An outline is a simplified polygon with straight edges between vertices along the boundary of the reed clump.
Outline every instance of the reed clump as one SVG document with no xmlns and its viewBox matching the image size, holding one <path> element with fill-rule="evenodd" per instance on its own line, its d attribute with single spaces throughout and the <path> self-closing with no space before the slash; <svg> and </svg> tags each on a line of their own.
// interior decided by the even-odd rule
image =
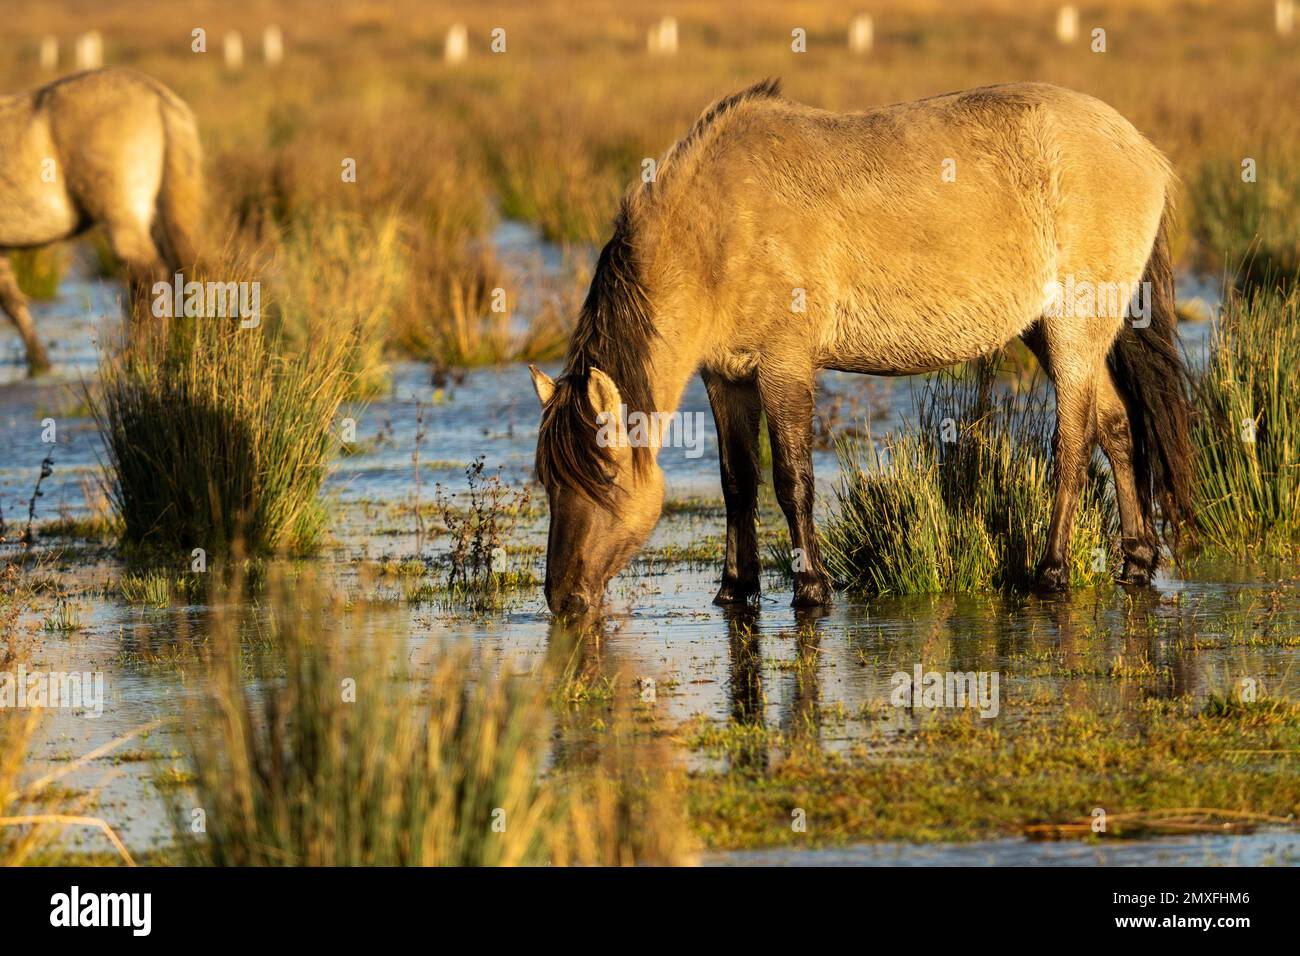
<svg viewBox="0 0 1300 956">
<path fill-rule="evenodd" d="M 338 444 L 333 425 L 341 404 L 355 392 L 355 341 L 349 329 L 318 337 L 308 349 L 288 351 L 280 338 L 261 326 L 244 328 L 239 318 L 137 318 L 128 342 L 101 355 L 99 385 L 86 394 L 105 446 L 108 494 L 123 526 L 123 541 L 129 548 L 182 552 L 187 564 L 193 549 L 202 548 L 208 555 L 224 553 L 238 540 L 253 554 L 309 551 L 319 542 L 326 520 L 318 495 Z"/>
<path fill-rule="evenodd" d="M 1194 378 L 1198 411 L 1193 430 L 1199 499 L 1195 516 L 1202 541 L 1211 550 L 1239 556 L 1252 552 L 1293 556 L 1300 541 L 1300 318 L 1296 290 L 1281 292 L 1274 283 L 1265 283 L 1247 293 L 1229 295 L 1213 334 L 1207 356 Z"/>
<path fill-rule="evenodd" d="M 841 586 L 873 594 L 906 594 L 985 591 L 1027 587 L 1046 540 L 1053 498 L 1051 464 L 1052 408 L 1044 391 L 1030 387 L 996 388 L 997 365 L 977 362 L 969 376 L 950 370 L 932 376 L 916 396 L 917 423 L 887 437 L 879 447 L 869 437 L 840 442 L 841 480 L 823 537 L 827 566 Z M 1098 583 L 1111 574 L 1116 557 L 1115 514 L 1104 468 L 1092 465 L 1080 503 L 1070 553 L 1070 580 L 1073 587 Z"/>
</svg>

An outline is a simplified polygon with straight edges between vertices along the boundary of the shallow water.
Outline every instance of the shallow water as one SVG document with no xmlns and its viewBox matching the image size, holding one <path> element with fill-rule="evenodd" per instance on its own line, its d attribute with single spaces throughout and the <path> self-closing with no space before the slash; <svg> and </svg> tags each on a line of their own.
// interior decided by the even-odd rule
<svg viewBox="0 0 1300 956">
<path fill-rule="evenodd" d="M 1228 687 L 1236 673 L 1258 675 L 1274 694 L 1296 697 L 1300 687 L 1291 649 L 1265 645 L 1189 651 L 1134 635 L 1127 624 L 1136 612 L 1213 638 L 1215 624 L 1271 599 L 1268 576 L 1228 566 L 1202 571 L 1195 581 L 1162 576 L 1154 591 L 1131 597 L 1110 586 L 1051 599 L 949 596 L 860 602 L 843 595 L 829 613 L 814 619 L 791 610 L 788 585 L 771 575 L 758 609 L 739 615 L 711 606 L 719 575 L 715 560 L 653 559 L 654 554 L 721 539 L 716 438 L 702 383 L 688 388 L 681 412 L 701 417 L 700 451 L 672 448 L 663 453 L 669 499 L 685 503 L 667 514 L 648 546 L 652 559 L 638 562 L 610 587 L 612 615 L 601 668 L 656 680 L 658 713 L 671 724 L 702 715 L 721 722 L 734 717 L 812 735 L 828 750 L 862 745 L 890 753 L 924 715 L 888 706 L 892 674 L 922 658 L 945 661 L 951 670 L 1000 671 L 1005 682 L 999 720 L 1012 730 L 1072 709 L 1136 705 L 1144 695 L 1204 697 Z M 479 455 L 512 486 L 523 485 L 530 473 L 539 410 L 524 367 L 481 370 L 435 384 L 427 365 L 405 361 L 392 366 L 390 391 L 356 408 L 358 452 L 341 459 L 326 488 L 334 523 L 324 562 L 345 586 L 359 586 L 355 561 L 413 556 L 417 540 L 410 513 L 394 506 L 414 503 L 416 411 L 421 408 L 427 436 L 420 450 L 420 502 L 428 504 L 440 484 L 454 493 L 464 488 L 464 465 Z M 28 382 L 12 330 L 0 328 L 0 508 L 10 527 L 24 523 L 41 459 L 50 454 L 54 468 L 35 504 L 37 521 L 86 514 L 102 450 L 80 397 L 81 382 L 94 376 L 97 338 L 113 334 L 120 320 L 117 289 L 107 283 L 68 279 L 59 301 L 34 306 L 36 324 L 51 346 L 54 374 Z M 107 679 L 107 707 L 98 719 L 62 711 L 51 715 L 38 755 L 54 766 L 177 709 L 178 698 L 196 691 L 182 669 L 140 665 L 140 651 L 173 642 L 179 626 L 202 617 L 203 608 L 142 609 L 105 595 L 122 569 L 111 556 L 92 548 L 75 554 L 51 552 L 33 573 L 67 576 L 83 589 L 84 627 L 74 634 L 44 633 L 33 668 L 103 671 Z M 708 856 L 713 864 L 1106 864 L 1293 861 L 1300 847 L 1292 835 L 1259 835 L 1081 845 L 1010 840 L 948 845 L 877 844 L 842 849 L 749 851 Z M 389 584 L 393 597 L 370 626 L 410 635 L 416 649 L 460 635 L 522 667 L 542 660 L 552 629 L 538 588 L 488 618 L 403 601 L 399 584 Z M 159 845 L 170 838 L 164 799 L 151 781 L 179 761 L 176 733 L 166 729 L 127 746 L 141 759 L 96 760 L 63 782 L 99 793 L 97 808 L 135 849 Z M 874 434 L 884 434 L 909 412 L 911 383 L 834 374 L 823 378 L 823 406 L 842 396 L 845 423 L 870 415 Z M 561 255 L 518 224 L 507 224 L 496 236 L 504 257 L 540 258 L 544 270 L 560 269 Z M 1097 678 L 1098 667 L 1138 652 L 1151 655 L 1162 677 L 1141 690 Z M 822 449 L 815 462 L 823 492 L 835 481 L 834 452 Z M 1186 323 L 1183 337 L 1193 355 L 1203 349 L 1209 323 Z M 753 634 L 760 653 L 742 659 L 734 650 L 737 628 Z M 526 544 L 545 545 L 545 525 L 536 519 L 519 531 Z M 1069 665 L 1078 676 L 1063 678 L 1044 673 L 1043 660 Z M 810 674 L 790 666 L 810 645 L 816 654 Z M 55 445 L 41 441 L 46 418 L 58 427 Z M 1281 621 L 1295 624 L 1300 607 L 1286 606 Z M 770 506 L 762 518 L 765 528 L 780 525 Z M 439 554 L 437 541 L 423 543 L 423 557 Z"/>
<path fill-rule="evenodd" d="M 1297 865 L 1300 861 L 1300 835 L 1281 833 L 1259 833 L 1242 836 L 1218 835 L 1097 843 L 1045 842 L 1011 840 L 974 842 L 967 844 L 916 844 L 880 843 L 814 851 L 782 850 L 740 851 L 705 856 L 703 865 L 720 866 L 1079 866 L 1137 867 L 1152 866 L 1226 866 Z"/>
</svg>

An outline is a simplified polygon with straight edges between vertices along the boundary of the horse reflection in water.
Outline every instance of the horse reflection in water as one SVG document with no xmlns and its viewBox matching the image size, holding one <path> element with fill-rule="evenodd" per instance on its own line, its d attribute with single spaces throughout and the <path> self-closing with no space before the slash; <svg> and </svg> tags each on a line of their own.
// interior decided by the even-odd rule
<svg viewBox="0 0 1300 956">
<path fill-rule="evenodd" d="M 734 766 L 765 771 L 771 758 L 767 737 L 767 696 L 764 689 L 762 634 L 758 612 L 754 607 L 740 605 L 724 609 L 728 630 L 730 719 L 734 724 L 754 731 L 733 754 Z M 821 633 L 819 623 L 826 613 L 820 608 L 798 609 L 795 616 L 795 658 L 793 666 L 783 670 L 786 691 L 780 698 L 787 703 L 778 713 L 778 727 L 789 742 L 820 745 L 821 697 L 820 667 Z"/>
</svg>

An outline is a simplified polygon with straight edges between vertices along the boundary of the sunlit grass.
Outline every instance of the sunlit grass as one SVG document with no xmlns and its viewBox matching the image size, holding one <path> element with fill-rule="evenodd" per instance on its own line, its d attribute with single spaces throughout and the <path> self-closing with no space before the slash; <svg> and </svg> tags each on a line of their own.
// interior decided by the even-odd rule
<svg viewBox="0 0 1300 956">
<path fill-rule="evenodd" d="M 177 841 L 189 862 L 227 865 L 477 865 L 662 862 L 649 848 L 678 847 L 680 841 L 627 830 L 619 821 L 641 818 L 629 766 L 578 776 L 544 774 L 550 722 L 546 684 L 535 674 L 493 673 L 462 647 L 448 647 L 432 660 L 415 666 L 401 637 L 356 644 L 345 636 L 360 612 L 328 606 L 305 580 L 272 593 L 272 626 L 283 663 L 249 686 L 240 645 L 240 622 L 221 612 L 212 621 L 213 692 L 187 716 L 194 797 L 176 800 Z M 194 829 L 191 806 L 203 807 L 203 828 Z"/>
<path fill-rule="evenodd" d="M 120 349 L 106 351 L 100 362 L 100 387 L 89 396 L 105 444 L 110 495 L 122 523 L 126 545 L 170 551 L 179 565 L 189 568 L 194 548 L 216 556 L 239 540 L 252 553 L 310 550 L 319 541 L 325 518 L 318 494 L 338 443 L 334 419 L 343 401 L 354 393 L 353 337 L 347 328 L 317 336 L 310 347 L 291 354 L 263 328 L 241 328 L 237 319 L 202 318 L 153 321 Z"/>
<path fill-rule="evenodd" d="M 1284 147 L 1269 147 L 1244 156 L 1217 156 L 1203 162 L 1189 182 L 1193 213 L 1193 226 L 1200 245 L 1200 265 L 1212 274 L 1235 273 L 1239 284 L 1247 286 L 1293 280 L 1300 270 L 1300 176 L 1292 159 L 1297 144 L 1291 142 Z"/>
<path fill-rule="evenodd" d="M 383 390 L 387 384 L 386 356 L 396 309 L 407 306 L 412 262 L 400 238 L 398 222 L 392 218 L 367 218 L 345 213 L 306 212 L 295 220 L 282 237 L 271 269 L 269 331 L 279 337 L 278 347 L 294 353 L 314 349 L 319 342 L 347 338 L 352 346 L 346 353 L 355 390 L 363 397 Z"/>
<path fill-rule="evenodd" d="M 118 585 L 122 598 L 129 604 L 160 608 L 166 607 L 170 604 L 171 592 L 170 580 L 166 574 L 156 571 L 148 571 L 139 574 L 129 573 L 123 576 Z"/>
<path fill-rule="evenodd" d="M 84 625 L 84 613 L 81 605 L 65 598 L 60 598 L 42 620 L 42 628 L 47 631 L 66 632 L 73 632 L 80 631 Z"/>
</svg>

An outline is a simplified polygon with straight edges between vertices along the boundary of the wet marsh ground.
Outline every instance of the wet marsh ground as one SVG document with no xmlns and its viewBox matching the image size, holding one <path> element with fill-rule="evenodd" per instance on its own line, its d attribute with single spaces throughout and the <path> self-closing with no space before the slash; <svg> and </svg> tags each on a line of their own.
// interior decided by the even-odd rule
<svg viewBox="0 0 1300 956">
<path fill-rule="evenodd" d="M 1108 585 L 1049 598 L 1012 594 L 860 598 L 844 593 L 826 614 L 796 613 L 781 569 L 766 567 L 761 604 L 742 613 L 713 607 L 725 519 L 716 483 L 716 439 L 698 383 L 683 406 L 706 416 L 700 457 L 668 449 L 669 496 L 663 520 L 643 555 L 610 586 L 611 617 L 600 635 L 582 642 L 570 679 L 559 693 L 555 752 L 600 746 L 616 706 L 631 704 L 638 733 L 663 743 L 687 776 L 682 799 L 706 862 L 1291 862 L 1300 851 L 1292 832 L 1300 796 L 1300 671 L 1300 575 L 1291 564 L 1210 561 L 1164 572 L 1151 591 Z M 324 590 L 365 609 L 355 640 L 403 634 L 416 654 L 465 638 L 488 668 L 538 669 L 558 640 L 540 593 L 547 514 L 529 477 L 537 413 L 522 367 L 487 369 L 435 382 L 424 363 L 398 363 L 388 392 L 356 407 L 356 441 L 326 482 L 330 532 L 321 557 L 281 566 L 323 572 Z M 9 525 L 21 524 L 42 457 L 54 460 L 36 503 L 36 544 L 4 546 L 28 597 L 17 630 L 31 638 L 30 669 L 102 671 L 108 688 L 102 717 L 52 711 L 34 750 L 34 766 L 63 767 L 119 736 L 177 714 L 202 689 L 208 656 L 206 579 L 187 570 L 188 549 L 146 570 L 122 562 L 109 541 L 92 535 L 100 447 L 78 395 L 94 371 L 91 335 L 117 322 L 108 291 L 84 279 L 38 317 L 60 342 L 54 377 L 33 384 L 16 378 L 1 388 L 10 457 L 0 475 L 0 497 Z M 141 858 L 165 861 L 176 853 L 168 803 L 190 780 L 183 734 L 167 725 L 149 731 L 63 776 L 51 797 L 85 799 Z M 512 506 L 503 537 L 512 583 L 480 603 L 447 588 L 448 525 L 467 517 L 466 467 L 481 455 Z M 996 715 L 894 704 L 894 674 L 923 671 L 997 673 Z M 893 428 L 910 413 L 911 385 L 831 376 L 822 406 L 855 405 L 833 428 Z M 784 524 L 766 487 L 760 524 L 767 551 L 784 549 Z M 57 844 L 98 858 L 106 851 L 101 834 L 89 830 Z M 824 492 L 838 477 L 829 448 L 816 462 Z M 40 442 L 41 421 L 58 421 L 58 443 Z M 1104 837 L 1090 831 L 1098 807 L 1111 821 Z M 1082 835 L 1090 847 L 1070 851 L 1054 841 Z M 101 318 L 81 318 L 85 302 L 100 302 Z M 1196 344 L 1206 331 L 1185 323 L 1185 338 Z M 416 431 L 423 431 L 416 486 Z M 269 633 L 258 652 L 275 654 Z M 1243 701 L 1243 680 L 1258 691 Z"/>
</svg>

